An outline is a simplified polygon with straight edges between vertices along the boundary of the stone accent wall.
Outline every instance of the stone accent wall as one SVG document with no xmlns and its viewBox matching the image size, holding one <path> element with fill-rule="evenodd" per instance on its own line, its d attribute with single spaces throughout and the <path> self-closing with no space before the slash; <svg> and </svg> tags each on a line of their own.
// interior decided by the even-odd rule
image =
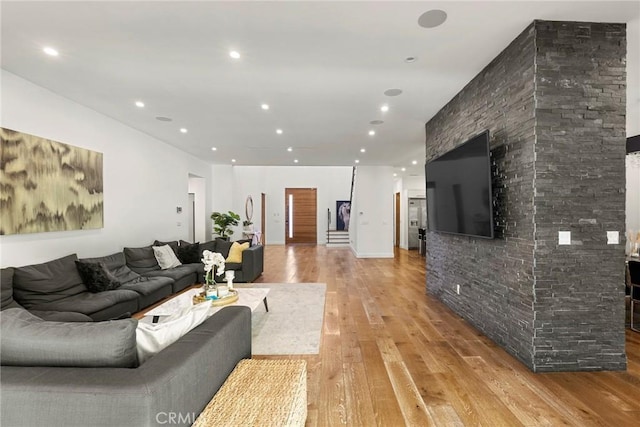
<svg viewBox="0 0 640 427">
<path fill-rule="evenodd" d="M 606 230 L 624 231 L 624 65 L 624 26 L 535 21 L 426 124 L 426 161 L 451 149 L 484 130 L 490 129 L 496 238 L 491 240 L 427 232 L 427 290 L 536 372 L 584 369 L 624 369 L 624 290 L 619 279 L 623 273 L 624 245 L 606 245 Z M 557 246 L 558 230 L 575 231 L 583 245 Z M 602 46 L 602 61 L 596 53 L 590 72 L 586 73 L 584 61 L 595 46 Z M 559 132 L 563 135 L 566 151 L 561 151 L 554 139 Z M 580 154 L 585 135 L 592 135 L 591 142 Z M 581 276 L 583 264 L 590 264 L 589 277 Z M 581 61 L 572 62 L 575 50 L 580 52 Z M 555 66 L 562 69 L 561 78 L 554 74 Z M 623 47 L 610 51 L 612 41 Z"/>
<path fill-rule="evenodd" d="M 537 371 L 616 369 L 625 369 L 624 296 L 625 166 L 626 144 L 625 116 L 626 108 L 626 41 L 624 24 L 560 22 L 536 22 L 536 103 L 535 222 L 536 226 L 535 281 L 534 365 Z M 564 247 L 557 244 L 559 230 L 572 232 L 572 244 Z M 620 231 L 622 245 L 607 245 L 606 231 Z"/>
</svg>

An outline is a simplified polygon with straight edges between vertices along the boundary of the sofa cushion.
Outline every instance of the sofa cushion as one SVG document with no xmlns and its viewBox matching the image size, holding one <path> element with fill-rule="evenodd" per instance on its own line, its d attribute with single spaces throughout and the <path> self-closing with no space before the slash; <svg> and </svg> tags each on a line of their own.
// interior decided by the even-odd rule
<svg viewBox="0 0 640 427">
<path fill-rule="evenodd" d="M 196 263 L 201 262 L 201 257 L 200 246 L 199 242 L 192 244 L 182 244 L 178 247 L 177 254 L 178 258 L 183 264 Z"/>
<path fill-rule="evenodd" d="M 179 242 L 177 241 L 169 241 L 165 242 L 157 240 L 155 240 L 152 246 L 161 246 L 168 245 L 177 255 L 177 251 L 179 246 Z"/>
<path fill-rule="evenodd" d="M 34 310 L 51 311 L 72 311 L 82 313 L 96 319 L 93 314 L 104 310 L 108 311 L 110 318 L 116 317 L 113 314 L 117 312 L 116 316 L 122 315 L 122 310 L 109 310 L 122 303 L 128 309 L 124 311 L 138 310 L 138 295 L 135 291 L 122 289 L 117 289 L 98 293 L 85 292 L 62 299 L 35 305 L 31 308 Z M 133 304 L 128 304 L 128 302 L 133 302 Z"/>
<path fill-rule="evenodd" d="M 162 246 L 153 246 L 152 248 L 154 252 L 155 257 L 161 269 L 164 270 L 180 266 L 181 264 L 176 255 L 173 249 L 168 245 Z"/>
<path fill-rule="evenodd" d="M 0 287 L 1 285 L 0 294 L 0 311 L 8 308 L 12 308 L 21 307 L 18 303 L 14 301 L 13 296 L 13 280 L 14 272 L 13 268 L 9 267 L 10 268 L 4 268 L 0 270 Z"/>
<path fill-rule="evenodd" d="M 91 322 L 94 320 L 92 318 L 84 314 L 75 312 L 48 311 L 47 311 L 31 310 L 29 312 L 34 315 L 46 321 L 65 322 Z"/>
<path fill-rule="evenodd" d="M 233 242 L 227 241 L 228 240 L 217 239 L 216 242 L 216 252 L 220 253 L 225 259 L 228 257 Z"/>
<path fill-rule="evenodd" d="M 204 243 L 200 243 L 199 248 L 200 258 L 202 258 L 202 253 L 206 250 L 208 250 L 212 252 L 216 252 L 217 250 L 217 240 L 212 240 Z"/>
<path fill-rule="evenodd" d="M 82 262 L 103 262 L 111 273 L 122 283 L 129 282 L 140 278 L 141 276 L 130 269 L 126 264 L 125 256 L 123 252 L 118 252 L 113 254 L 101 257 L 89 258 L 83 258 L 79 260 Z"/>
<path fill-rule="evenodd" d="M 242 252 L 250 247 L 248 242 L 240 244 L 237 242 L 233 242 L 228 255 L 225 261 L 228 263 L 242 263 Z"/>
<path fill-rule="evenodd" d="M 67 256 L 44 263 L 14 268 L 13 285 L 14 283 L 13 297 L 18 303 L 28 309 L 38 305 L 65 299 L 71 296 L 87 293 L 88 290 L 78 272 L 75 263 L 78 258 L 76 254 Z"/>
<path fill-rule="evenodd" d="M 136 330 L 137 350 L 138 359 L 140 364 L 176 341 L 188 332 L 203 322 L 209 317 L 209 313 L 211 306 L 208 301 L 203 303 L 183 308 L 175 313 L 162 319 L 161 323 L 155 323 L 139 322 Z"/>
<path fill-rule="evenodd" d="M 124 247 L 124 253 L 127 265 L 130 269 L 139 274 L 143 274 L 150 271 L 160 270 L 160 268 L 154 254 L 152 246 L 147 246 L 143 247 L 135 248 Z"/>
<path fill-rule="evenodd" d="M 121 282 L 108 270 L 104 262 L 88 262 L 76 261 L 76 267 L 89 291 L 95 293 L 116 289 L 121 286 Z"/>
<path fill-rule="evenodd" d="M 0 315 L 0 336 L 2 351 L 0 356 L 2 365 L 9 366 L 47 366 L 70 367 L 119 367 L 123 368 L 136 367 L 137 363 L 135 332 L 137 324 L 137 319 L 129 319 L 105 322 L 51 322 L 42 320 L 23 309 L 14 308 L 3 311 Z"/>
</svg>

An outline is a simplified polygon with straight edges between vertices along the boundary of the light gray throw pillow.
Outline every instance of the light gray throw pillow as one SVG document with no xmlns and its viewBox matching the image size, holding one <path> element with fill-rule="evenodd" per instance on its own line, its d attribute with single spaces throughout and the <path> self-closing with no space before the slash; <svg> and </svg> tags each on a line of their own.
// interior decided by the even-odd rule
<svg viewBox="0 0 640 427">
<path fill-rule="evenodd" d="M 45 321 L 21 308 L 6 309 L 0 313 L 0 354 L 1 364 L 7 366 L 103 367 L 119 367 L 128 368 L 138 366 L 136 346 L 136 319 L 128 319 L 100 322 L 61 322 Z"/>
</svg>

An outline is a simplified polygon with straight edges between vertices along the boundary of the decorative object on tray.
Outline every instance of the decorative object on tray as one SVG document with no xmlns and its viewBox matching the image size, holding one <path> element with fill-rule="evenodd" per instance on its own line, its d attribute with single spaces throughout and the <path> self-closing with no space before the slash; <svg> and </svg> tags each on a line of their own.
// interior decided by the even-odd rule
<svg viewBox="0 0 640 427">
<path fill-rule="evenodd" d="M 235 272 L 232 270 L 227 270 L 225 273 L 225 278 L 229 290 L 233 290 L 234 289 L 233 284 L 233 280 L 235 277 Z"/>
<path fill-rule="evenodd" d="M 204 265 L 205 275 L 205 280 L 204 291 L 207 297 L 218 296 L 218 292 L 216 287 L 215 276 L 216 274 L 223 274 L 225 270 L 225 258 L 219 253 L 206 250 L 202 254 L 203 256 L 202 261 Z"/>
<path fill-rule="evenodd" d="M 194 295 L 192 300 L 194 305 L 207 301 L 211 301 L 211 305 L 215 307 L 227 305 L 236 302 L 239 298 L 237 290 L 229 290 L 225 296 L 207 296 L 204 292 Z"/>
</svg>

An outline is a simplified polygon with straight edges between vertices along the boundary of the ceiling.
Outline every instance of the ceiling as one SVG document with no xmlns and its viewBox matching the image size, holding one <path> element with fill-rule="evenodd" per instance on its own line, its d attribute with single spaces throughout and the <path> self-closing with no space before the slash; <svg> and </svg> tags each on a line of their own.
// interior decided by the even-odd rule
<svg viewBox="0 0 640 427">
<path fill-rule="evenodd" d="M 616 22 L 627 22 L 638 28 L 640 2 L 587 1 L 433 2 L 160 2 L 1 2 L 1 68 L 214 164 L 259 165 L 307 165 L 330 166 L 374 165 L 392 165 L 399 174 L 422 174 L 424 161 L 424 124 L 535 19 Z M 446 11 L 447 20 L 436 28 L 423 28 L 417 24 L 422 13 L 436 9 Z M 629 93 L 640 94 L 638 54 L 628 56 Z M 47 45 L 60 51 L 57 57 L 46 56 L 42 50 Z M 387 89 L 402 89 L 400 96 L 386 96 Z M 230 58 L 229 50 L 239 51 L 240 59 Z M 135 101 L 144 101 L 145 108 L 135 107 Z M 390 107 L 387 113 L 379 109 L 384 103 Z M 638 104 L 640 95 L 627 101 Z M 159 121 L 155 117 L 167 117 L 173 121 Z"/>
</svg>

